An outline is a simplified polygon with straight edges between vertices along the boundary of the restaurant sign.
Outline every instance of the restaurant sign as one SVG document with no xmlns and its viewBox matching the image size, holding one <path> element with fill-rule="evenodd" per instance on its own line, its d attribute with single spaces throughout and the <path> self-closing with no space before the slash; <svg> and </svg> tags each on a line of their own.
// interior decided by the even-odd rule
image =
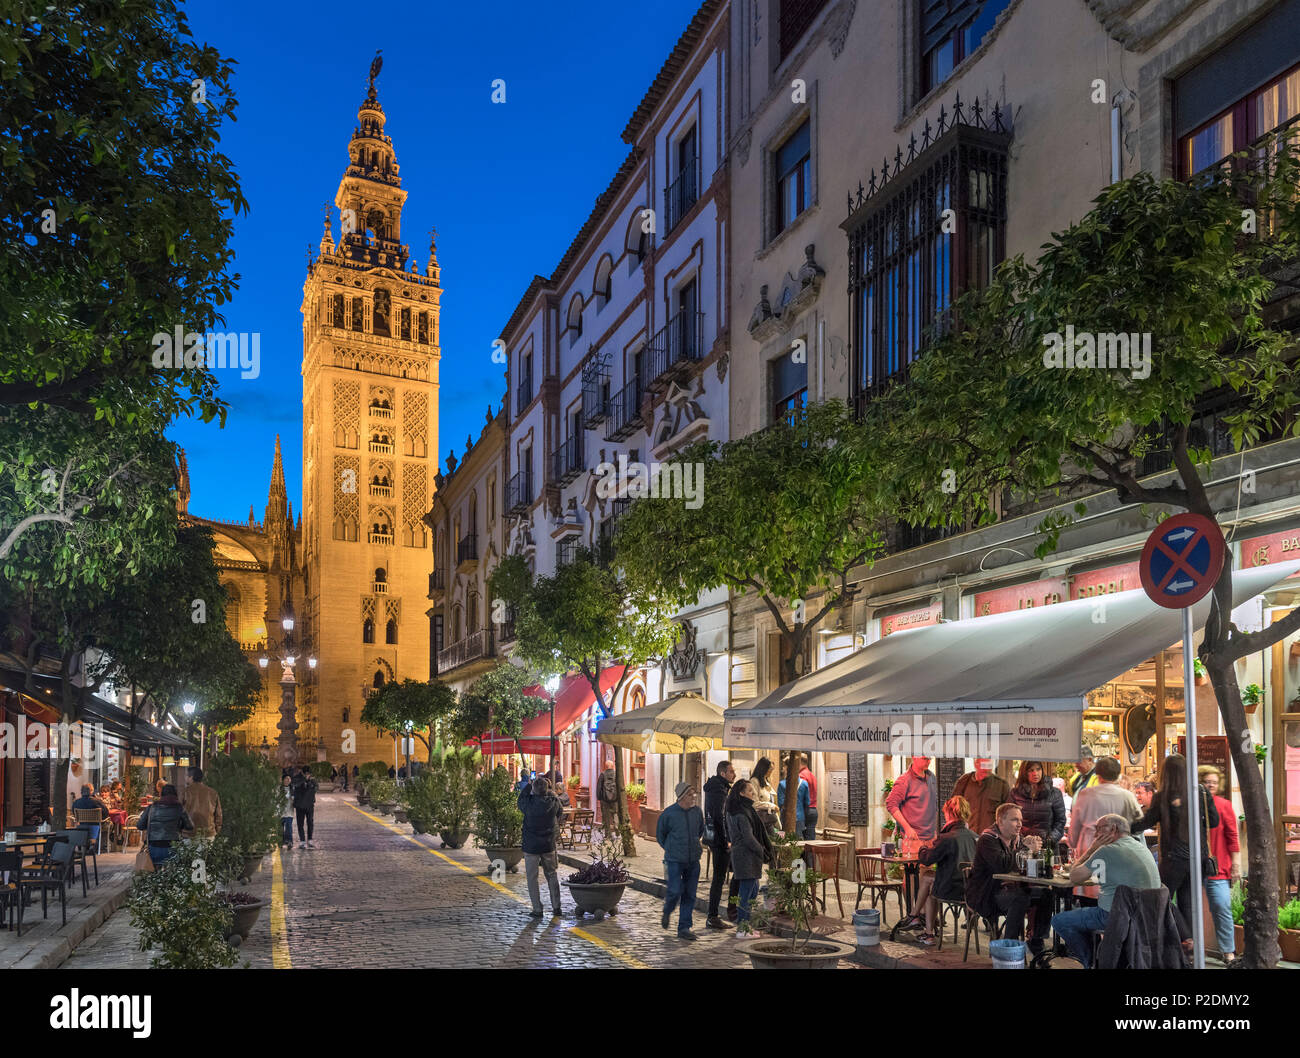
<svg viewBox="0 0 1300 1058">
<path fill-rule="evenodd" d="M 1097 570 L 1074 574 L 1071 579 L 1070 590 L 1070 598 L 1074 600 L 1118 592 L 1140 589 L 1139 561 L 1134 561 Z"/>
<path fill-rule="evenodd" d="M 979 617 L 1052 604 L 1070 598 L 1067 578 L 1055 577 L 978 593 L 974 597 L 974 616 Z"/>
<path fill-rule="evenodd" d="M 894 632 L 901 631 L 911 628 L 938 625 L 941 613 L 941 607 L 935 603 L 927 607 L 881 616 L 881 638 L 885 637 Z"/>
<path fill-rule="evenodd" d="M 1243 569 L 1300 559 L 1300 528 L 1244 539 L 1241 542 L 1241 561 Z M 1291 577 L 1300 576 L 1299 572 Z"/>
</svg>

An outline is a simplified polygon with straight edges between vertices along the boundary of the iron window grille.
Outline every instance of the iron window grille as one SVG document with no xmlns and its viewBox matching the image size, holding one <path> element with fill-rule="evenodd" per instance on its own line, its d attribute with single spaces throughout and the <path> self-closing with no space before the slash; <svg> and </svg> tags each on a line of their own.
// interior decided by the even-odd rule
<svg viewBox="0 0 1300 1058">
<path fill-rule="evenodd" d="M 828 0 L 781 0 L 778 16 L 779 63 L 784 61 L 807 31 Z"/>
</svg>

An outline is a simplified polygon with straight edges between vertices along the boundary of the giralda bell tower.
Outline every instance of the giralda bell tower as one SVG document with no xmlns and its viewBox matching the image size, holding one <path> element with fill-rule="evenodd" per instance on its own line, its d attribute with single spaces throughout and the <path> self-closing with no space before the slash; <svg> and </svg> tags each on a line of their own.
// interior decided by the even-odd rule
<svg viewBox="0 0 1300 1058">
<path fill-rule="evenodd" d="M 393 761 L 393 739 L 361 724 L 363 702 L 379 686 L 394 679 L 428 680 L 430 673 L 429 623 L 425 616 L 431 558 L 428 529 L 421 520 L 430 507 L 437 451 L 440 282 L 434 243 L 422 275 L 401 239 L 402 210 L 406 195 L 374 83 L 381 61 L 377 58 L 348 148 L 349 162 L 333 201 L 340 215 L 340 237 L 335 244 L 328 210 L 318 258 L 310 261 L 303 296 L 303 510 L 302 533 L 305 597 L 300 620 L 317 665 L 304 690 L 313 703 L 326 756 L 332 762 Z M 349 730 L 355 737 L 354 753 L 344 755 Z"/>
</svg>

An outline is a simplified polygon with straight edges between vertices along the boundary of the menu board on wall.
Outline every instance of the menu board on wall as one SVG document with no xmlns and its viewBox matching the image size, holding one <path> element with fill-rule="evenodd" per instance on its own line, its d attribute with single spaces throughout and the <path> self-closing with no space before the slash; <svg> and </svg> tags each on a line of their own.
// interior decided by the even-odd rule
<svg viewBox="0 0 1300 1058">
<path fill-rule="evenodd" d="M 964 760 L 960 758 L 939 758 L 935 764 L 938 787 L 939 813 L 939 819 L 942 824 L 942 804 L 953 796 L 953 791 L 958 780 L 965 770 Z"/>
<path fill-rule="evenodd" d="M 867 754 L 849 753 L 847 757 L 848 763 L 848 817 L 850 826 L 869 826 L 869 807 L 870 803 L 867 773 Z"/>
<path fill-rule="evenodd" d="M 1211 765 L 1219 770 L 1221 779 L 1218 796 L 1229 797 L 1233 788 L 1230 752 L 1227 736 L 1205 736 L 1197 735 L 1197 766 Z M 1184 754 L 1186 750 L 1186 736 L 1179 736 L 1177 740 L 1178 752 Z"/>
<path fill-rule="evenodd" d="M 49 761 L 43 758 L 39 759 L 26 758 L 23 763 L 23 805 L 21 822 L 25 824 L 30 819 L 38 817 L 41 822 L 46 819 L 46 810 L 49 805 Z"/>
</svg>

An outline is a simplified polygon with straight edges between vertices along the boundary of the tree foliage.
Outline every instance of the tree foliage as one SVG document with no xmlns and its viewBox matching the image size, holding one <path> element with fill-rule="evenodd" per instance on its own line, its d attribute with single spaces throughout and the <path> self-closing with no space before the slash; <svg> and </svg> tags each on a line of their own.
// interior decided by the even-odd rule
<svg viewBox="0 0 1300 1058">
<path fill-rule="evenodd" d="M 456 704 L 456 694 L 447 685 L 436 679 L 426 681 L 405 680 L 388 682 L 366 701 L 361 714 L 361 722 L 398 736 L 412 735 L 425 745 L 427 759 L 432 760 L 436 738 L 435 727 L 441 719 L 451 714 Z"/>
<path fill-rule="evenodd" d="M 522 759 L 521 739 L 523 726 L 540 713 L 546 703 L 545 699 L 524 693 L 525 688 L 538 684 L 541 679 L 527 669 L 505 662 L 481 675 L 468 690 L 461 695 L 462 703 L 459 707 L 462 727 L 472 719 L 482 724 L 470 737 L 480 736 L 491 729 L 497 731 L 514 741 Z"/>
</svg>

